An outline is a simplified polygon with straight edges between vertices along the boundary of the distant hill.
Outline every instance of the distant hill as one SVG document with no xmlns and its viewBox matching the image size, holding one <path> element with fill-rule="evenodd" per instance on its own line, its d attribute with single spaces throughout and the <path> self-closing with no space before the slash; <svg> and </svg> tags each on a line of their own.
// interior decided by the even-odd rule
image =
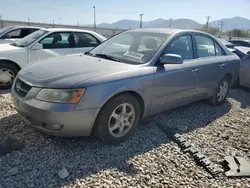
<svg viewBox="0 0 250 188">
<path fill-rule="evenodd" d="M 250 29 L 250 20 L 245 18 L 239 17 L 235 17 L 231 18 L 227 18 L 210 22 L 210 25 L 214 27 L 220 27 L 220 25 L 219 25 L 221 21 L 224 21 L 223 30 L 229 30 L 237 28 L 240 29 Z M 104 23 L 98 24 L 98 27 L 107 28 L 115 28 L 118 26 L 119 29 L 130 29 L 139 28 L 140 22 L 136 20 L 132 20 L 124 19 L 113 23 Z M 171 27 L 173 28 L 186 29 L 197 29 L 202 27 L 202 24 L 199 23 L 190 19 L 177 19 L 171 21 Z M 170 27 L 170 21 L 168 20 L 163 19 L 159 18 L 151 21 L 143 22 L 143 27 L 152 28 L 152 27 L 161 28 L 166 28 Z"/>
<path fill-rule="evenodd" d="M 110 24 L 106 23 L 98 24 L 98 27 L 109 28 L 115 28 L 118 26 L 119 29 L 132 29 L 139 28 L 140 22 L 135 20 L 130 20 L 124 19 Z M 201 27 L 201 24 L 189 19 L 177 19 L 171 21 L 171 27 L 175 28 L 186 29 L 196 29 Z M 162 28 L 166 28 L 170 27 L 170 22 L 169 20 L 161 19 L 157 19 L 151 21 L 143 22 L 143 27 L 151 28 L 153 27 Z"/>
<path fill-rule="evenodd" d="M 222 22 L 220 21 L 223 21 L 223 30 L 231 30 L 236 28 L 239 29 L 250 29 L 250 20 L 245 18 L 239 17 L 234 17 L 232 18 L 223 19 L 219 20 L 210 22 L 210 25 L 213 27 L 220 27 L 220 25 L 218 25 Z"/>
</svg>

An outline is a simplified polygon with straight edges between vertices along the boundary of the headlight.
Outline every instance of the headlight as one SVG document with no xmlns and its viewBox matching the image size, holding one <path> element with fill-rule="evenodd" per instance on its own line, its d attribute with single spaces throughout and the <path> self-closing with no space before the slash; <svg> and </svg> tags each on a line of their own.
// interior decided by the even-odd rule
<svg viewBox="0 0 250 188">
<path fill-rule="evenodd" d="M 37 94 L 36 99 L 44 101 L 59 103 L 77 103 L 80 99 L 83 94 L 84 94 L 85 90 L 86 89 L 43 89 Z"/>
</svg>

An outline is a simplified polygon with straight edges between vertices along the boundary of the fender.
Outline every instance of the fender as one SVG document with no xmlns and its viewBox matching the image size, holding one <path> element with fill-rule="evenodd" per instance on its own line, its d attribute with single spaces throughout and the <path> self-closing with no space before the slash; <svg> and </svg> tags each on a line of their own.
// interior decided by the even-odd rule
<svg viewBox="0 0 250 188">
<path fill-rule="evenodd" d="M 9 61 L 10 61 L 12 60 L 8 60 L 10 59 L 4 57 L 0 57 L 0 61 L 4 60 Z M 12 62 L 13 62 L 14 61 L 12 61 Z"/>
</svg>

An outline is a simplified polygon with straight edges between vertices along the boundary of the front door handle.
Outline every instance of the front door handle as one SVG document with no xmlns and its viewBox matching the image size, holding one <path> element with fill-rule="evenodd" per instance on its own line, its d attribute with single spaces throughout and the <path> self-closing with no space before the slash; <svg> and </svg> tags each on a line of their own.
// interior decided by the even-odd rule
<svg viewBox="0 0 250 188">
<path fill-rule="evenodd" d="M 226 64 L 220 64 L 220 66 L 222 69 L 225 65 Z"/>
<path fill-rule="evenodd" d="M 193 69 L 192 72 L 196 72 L 200 69 Z"/>
</svg>

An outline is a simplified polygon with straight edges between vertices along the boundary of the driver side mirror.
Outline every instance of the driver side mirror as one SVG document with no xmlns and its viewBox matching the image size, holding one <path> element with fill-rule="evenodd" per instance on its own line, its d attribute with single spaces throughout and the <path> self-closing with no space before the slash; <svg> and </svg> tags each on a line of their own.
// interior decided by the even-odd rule
<svg viewBox="0 0 250 188">
<path fill-rule="evenodd" d="M 183 62 L 183 60 L 181 56 L 176 54 L 165 54 L 164 56 L 160 58 L 160 64 L 164 65 L 165 64 L 182 64 Z"/>
<path fill-rule="evenodd" d="M 29 49 L 34 50 L 39 50 L 43 49 L 43 45 L 39 43 L 37 43 Z"/>
</svg>

